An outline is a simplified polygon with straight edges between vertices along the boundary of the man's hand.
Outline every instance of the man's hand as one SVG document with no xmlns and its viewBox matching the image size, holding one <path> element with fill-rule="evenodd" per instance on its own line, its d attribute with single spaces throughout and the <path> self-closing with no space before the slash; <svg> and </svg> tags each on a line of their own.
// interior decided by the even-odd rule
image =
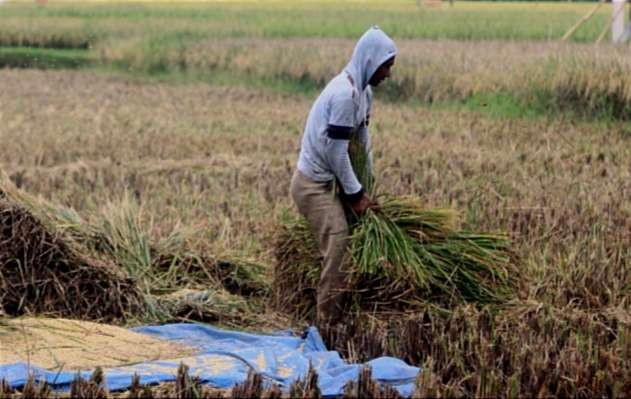
<svg viewBox="0 0 631 399">
<path fill-rule="evenodd" d="M 377 203 L 372 201 L 368 196 L 364 193 L 362 197 L 356 202 L 351 204 L 352 210 L 359 216 L 361 216 L 369 209 L 377 210 L 379 207 Z"/>
</svg>

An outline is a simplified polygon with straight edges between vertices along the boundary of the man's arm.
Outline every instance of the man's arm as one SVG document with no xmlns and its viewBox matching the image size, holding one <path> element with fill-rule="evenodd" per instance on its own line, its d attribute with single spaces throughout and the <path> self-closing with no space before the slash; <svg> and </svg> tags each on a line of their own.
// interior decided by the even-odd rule
<svg viewBox="0 0 631 399">
<path fill-rule="evenodd" d="M 352 128 L 348 127 L 329 125 L 327 132 L 328 139 L 326 143 L 326 152 L 329 163 L 342 189 L 342 197 L 350 203 L 356 202 L 362 197 L 364 190 L 353 169 L 348 150 L 349 146 L 349 141 Z"/>
<path fill-rule="evenodd" d="M 329 126 L 327 146 L 327 153 L 329 156 L 329 162 L 337 179 L 341 186 L 341 196 L 344 201 L 350 204 L 355 213 L 359 215 L 364 214 L 367 209 L 376 208 L 377 206 L 367 195 L 364 189 L 357 178 L 352 166 L 348 151 L 350 132 L 350 127 L 347 134 L 345 129 L 341 129 L 335 126 Z"/>
<path fill-rule="evenodd" d="M 342 196 L 343 200 L 351 204 L 356 213 L 363 214 L 365 210 L 371 207 L 372 202 L 367 196 L 353 169 L 348 150 L 350 137 L 353 130 L 355 110 L 356 105 L 351 96 L 346 97 L 342 96 L 331 100 L 331 113 L 327 130 L 327 138 L 325 151 L 327 155 L 329 165 L 341 186 Z"/>
</svg>

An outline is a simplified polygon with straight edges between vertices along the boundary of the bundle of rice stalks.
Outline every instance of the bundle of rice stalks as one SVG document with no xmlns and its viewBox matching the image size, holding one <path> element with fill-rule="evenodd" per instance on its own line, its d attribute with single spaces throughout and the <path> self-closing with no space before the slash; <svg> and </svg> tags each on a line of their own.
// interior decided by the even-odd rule
<svg viewBox="0 0 631 399">
<path fill-rule="evenodd" d="M 425 298 L 460 299 L 482 303 L 501 302 L 510 297 L 512 281 L 516 276 L 509 271 L 509 247 L 507 237 L 500 234 L 478 233 L 457 229 L 457 215 L 451 210 L 425 209 L 420 201 L 414 198 L 384 198 L 377 212 L 369 211 L 355 226 L 351 239 L 351 251 L 353 262 L 351 281 L 358 282 L 362 280 L 380 281 L 394 287 L 405 286 L 410 291 Z"/>
<path fill-rule="evenodd" d="M 349 249 L 352 260 L 347 280 L 351 293 L 353 306 L 359 310 L 406 310 L 425 306 L 429 302 L 445 305 L 465 301 L 483 304 L 504 302 L 510 298 L 518 275 L 510 268 L 508 239 L 500 234 L 476 233 L 456 229 L 456 214 L 451 210 L 424 209 L 416 198 L 390 198 L 382 201 L 380 210 L 376 212 L 369 211 L 354 228 Z M 273 288 L 273 305 L 290 313 L 297 319 L 309 318 L 313 311 L 322 260 L 307 221 L 300 217 L 285 217 L 274 247 L 276 260 Z"/>
<path fill-rule="evenodd" d="M 379 209 L 367 211 L 361 218 L 348 211 L 347 217 L 351 230 L 350 256 L 352 261 L 348 268 L 348 282 L 354 298 L 352 302 L 361 309 L 386 308 L 390 310 L 405 309 L 428 301 L 446 304 L 461 301 L 484 303 L 498 303 L 510 298 L 517 274 L 511 267 L 509 241 L 505 234 L 481 233 L 460 229 L 458 214 L 450 209 L 428 209 L 416 198 L 407 197 L 399 198 L 381 195 Z M 316 243 L 305 220 L 285 218 L 275 246 L 276 264 L 274 288 L 277 307 L 290 307 L 295 318 L 307 316 L 312 307 L 315 289 L 319 278 L 321 261 Z M 352 140 L 349 149 L 354 169 L 363 186 L 369 191 L 373 188 L 373 179 L 368 166 L 369 158 L 364 146 L 356 140 Z"/>
</svg>

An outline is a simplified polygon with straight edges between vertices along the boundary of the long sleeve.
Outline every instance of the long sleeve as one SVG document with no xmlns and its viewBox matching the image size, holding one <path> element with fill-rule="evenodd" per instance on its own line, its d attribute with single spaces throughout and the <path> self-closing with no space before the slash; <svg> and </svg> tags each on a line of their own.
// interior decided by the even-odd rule
<svg viewBox="0 0 631 399">
<path fill-rule="evenodd" d="M 349 144 L 349 140 L 345 139 L 328 139 L 326 145 L 326 151 L 329 164 L 339 183 L 342 187 L 345 199 L 353 202 L 361 198 L 364 191 L 353 169 L 348 151 Z"/>
<path fill-rule="evenodd" d="M 353 130 L 356 105 L 350 91 L 345 95 L 335 96 L 331 98 L 330 109 L 330 115 L 328 121 L 327 134 L 324 152 L 326 154 L 327 162 L 332 171 L 342 188 L 343 194 L 346 200 L 353 202 L 361 198 L 363 194 L 363 188 L 353 169 L 350 157 L 348 151 L 350 138 Z"/>
</svg>

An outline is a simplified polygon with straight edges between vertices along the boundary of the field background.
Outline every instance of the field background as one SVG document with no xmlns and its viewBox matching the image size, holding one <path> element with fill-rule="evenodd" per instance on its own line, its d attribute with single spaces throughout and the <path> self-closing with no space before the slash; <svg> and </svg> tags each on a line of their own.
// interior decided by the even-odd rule
<svg viewBox="0 0 631 399">
<path fill-rule="evenodd" d="M 287 194 L 307 113 L 318 91 L 346 64 L 358 36 L 375 23 L 394 37 L 400 49 L 392 80 L 377 90 L 371 128 L 375 150 L 375 169 L 380 192 L 421 197 L 429 206 L 452 207 L 462 212 L 465 228 L 510 232 L 523 275 L 516 300 L 505 306 L 479 309 L 470 305 L 406 317 L 409 323 L 385 334 L 378 344 L 344 353 L 360 358 L 389 352 L 426 367 L 438 376 L 429 382 L 441 393 L 492 394 L 611 394 L 629 389 L 630 362 L 631 238 L 631 84 L 628 46 L 594 45 L 610 14 L 607 4 L 565 44 L 559 39 L 594 3 L 458 2 L 436 8 L 418 7 L 414 1 L 313 1 L 117 3 L 7 2 L 0 4 L 0 167 L 18 187 L 60 206 L 73 209 L 82 224 L 117 226 L 135 239 L 125 254 L 125 266 L 148 291 L 169 288 L 174 279 L 153 271 L 140 242 L 177 251 L 243 259 L 262 265 L 271 276 L 273 240 L 281 217 L 293 208 Z M 230 326 L 249 326 L 247 313 L 238 302 Z M 423 338 L 396 342 L 402 332 Z"/>
<path fill-rule="evenodd" d="M 561 45 L 559 40 L 567 30 L 593 7 L 592 3 L 456 2 L 454 6 L 418 7 L 414 1 L 316 2 L 265 2 L 172 3 L 50 3 L 43 7 L 24 2 L 5 3 L 0 14 L 0 65 L 11 67 L 88 68 L 161 78 L 245 85 L 259 85 L 313 95 L 346 63 L 355 39 L 370 25 L 377 24 L 397 39 L 402 50 L 397 73 L 381 98 L 393 100 L 413 100 L 431 104 L 456 101 L 474 108 L 491 104 L 490 111 L 508 116 L 566 112 L 597 118 L 629 119 L 630 111 L 627 105 L 629 99 L 628 60 L 623 49 L 592 45 L 606 26 L 610 17 L 609 5 L 602 8 L 570 38 L 571 46 Z"/>
</svg>

